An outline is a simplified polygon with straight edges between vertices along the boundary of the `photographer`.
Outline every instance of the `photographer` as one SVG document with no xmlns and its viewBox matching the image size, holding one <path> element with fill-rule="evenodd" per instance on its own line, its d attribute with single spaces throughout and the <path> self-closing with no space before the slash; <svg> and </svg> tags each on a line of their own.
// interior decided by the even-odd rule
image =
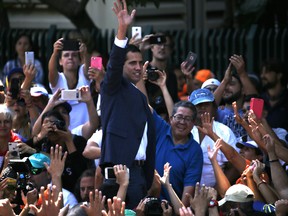
<svg viewBox="0 0 288 216">
<path fill-rule="evenodd" d="M 35 148 L 39 151 L 49 153 L 50 151 L 50 147 L 54 147 L 58 143 L 63 149 L 63 151 L 67 151 L 68 153 L 67 159 L 65 163 L 65 167 L 62 175 L 62 179 L 63 187 L 70 191 L 73 191 L 77 180 L 81 175 L 83 170 L 85 170 L 91 166 L 89 165 L 94 163 L 93 162 L 83 157 L 82 153 L 86 145 L 86 140 L 81 136 L 73 135 L 69 129 L 62 115 L 56 110 L 51 110 L 43 114 L 41 120 L 41 130 L 39 134 L 41 136 L 39 140 L 37 136 L 26 142 L 31 146 Z"/>
</svg>

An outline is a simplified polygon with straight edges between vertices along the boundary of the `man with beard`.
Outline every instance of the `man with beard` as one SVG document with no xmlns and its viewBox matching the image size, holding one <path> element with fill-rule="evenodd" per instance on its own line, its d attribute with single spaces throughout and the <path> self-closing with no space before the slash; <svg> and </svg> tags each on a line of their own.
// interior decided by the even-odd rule
<svg viewBox="0 0 288 216">
<path fill-rule="evenodd" d="M 217 113 L 216 120 L 228 126 L 234 133 L 237 138 L 239 138 L 247 134 L 247 133 L 243 127 L 235 121 L 233 108 L 232 104 L 235 100 L 238 108 L 239 115 L 243 116 L 243 112 L 241 108 L 243 107 L 244 99 L 245 95 L 258 94 L 258 93 L 255 87 L 251 82 L 248 75 L 245 70 L 245 63 L 242 56 L 233 54 L 230 58 L 230 63 L 225 73 L 225 75 L 220 85 L 214 93 L 216 103 L 219 103 L 219 98 L 221 98 L 225 105 L 219 107 Z M 236 68 L 237 73 L 232 73 L 231 69 L 232 65 Z"/>
<path fill-rule="evenodd" d="M 283 128 L 288 130 L 288 103 L 287 76 L 281 62 L 277 60 L 268 60 L 263 63 L 261 72 L 260 76 L 262 83 L 264 92 L 261 95 L 266 103 L 267 107 L 266 108 L 268 112 L 266 119 L 270 126 L 274 128 Z"/>
</svg>

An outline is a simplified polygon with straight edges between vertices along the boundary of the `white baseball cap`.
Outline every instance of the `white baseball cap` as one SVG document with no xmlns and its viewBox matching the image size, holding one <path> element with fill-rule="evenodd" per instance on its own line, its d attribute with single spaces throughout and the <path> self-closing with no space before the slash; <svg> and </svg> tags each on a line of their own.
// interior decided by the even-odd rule
<svg viewBox="0 0 288 216">
<path fill-rule="evenodd" d="M 212 85 L 219 86 L 220 85 L 220 81 L 218 81 L 218 80 L 214 78 L 209 78 L 211 79 L 207 79 L 202 85 L 201 88 L 204 88 L 210 85 Z"/>
</svg>

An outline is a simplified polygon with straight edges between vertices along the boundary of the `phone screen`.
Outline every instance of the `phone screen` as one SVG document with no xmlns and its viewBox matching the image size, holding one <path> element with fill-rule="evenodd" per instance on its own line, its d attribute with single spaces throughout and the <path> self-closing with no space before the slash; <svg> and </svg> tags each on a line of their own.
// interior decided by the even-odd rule
<svg viewBox="0 0 288 216">
<path fill-rule="evenodd" d="M 105 178 L 108 179 L 116 179 L 116 178 L 113 167 L 106 167 L 105 170 Z"/>
</svg>

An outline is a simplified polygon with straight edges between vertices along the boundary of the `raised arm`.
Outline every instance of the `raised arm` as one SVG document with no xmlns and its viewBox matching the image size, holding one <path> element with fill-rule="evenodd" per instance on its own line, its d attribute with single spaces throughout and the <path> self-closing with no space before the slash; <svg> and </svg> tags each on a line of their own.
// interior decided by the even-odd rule
<svg viewBox="0 0 288 216">
<path fill-rule="evenodd" d="M 274 141 L 270 135 L 265 135 L 263 138 L 266 145 L 266 150 L 267 148 L 269 158 L 271 174 L 272 180 L 274 184 L 274 186 L 276 190 L 280 196 L 281 199 L 288 199 L 288 177 L 285 171 L 282 167 L 275 152 L 275 146 Z"/>
<path fill-rule="evenodd" d="M 57 82 L 59 77 L 57 69 L 57 65 L 58 57 L 60 52 L 63 48 L 63 42 L 62 44 L 63 38 L 60 38 L 54 43 L 53 48 L 53 52 L 50 58 L 48 65 L 48 78 L 49 82 L 52 86 L 52 87 L 56 86 Z"/>
<path fill-rule="evenodd" d="M 236 69 L 239 76 L 242 84 L 243 84 L 245 95 L 254 94 L 258 94 L 258 92 L 255 87 L 252 83 L 245 69 L 245 63 L 243 58 L 241 55 L 237 55 L 235 54 L 229 58 L 230 61 Z"/>
<path fill-rule="evenodd" d="M 88 53 L 86 44 L 82 42 L 81 42 L 79 50 L 80 52 L 81 58 L 83 58 L 84 66 L 83 71 L 84 69 L 84 75 L 86 79 L 89 79 L 88 71 L 90 66 L 91 58 L 91 54 Z"/>
<path fill-rule="evenodd" d="M 91 96 L 90 90 L 88 86 L 84 86 L 80 88 L 81 96 L 81 101 L 86 103 L 87 108 L 88 112 L 89 120 L 83 125 L 82 130 L 82 135 L 86 140 L 90 138 L 94 132 L 95 132 L 99 125 L 99 117 L 96 111 L 96 108 L 94 104 L 93 100 Z"/>
<path fill-rule="evenodd" d="M 221 82 L 219 86 L 216 89 L 214 93 L 215 102 L 218 107 L 220 103 L 222 98 L 223 93 L 227 85 L 230 81 L 232 76 L 231 75 L 232 65 L 230 62 L 226 70 L 224 77 Z"/>
<path fill-rule="evenodd" d="M 162 184 L 166 189 L 168 192 L 171 202 L 171 203 L 176 214 L 178 215 L 180 214 L 179 209 L 183 207 L 184 207 L 184 205 L 180 199 L 177 195 L 172 186 L 170 183 L 169 178 L 170 169 L 172 168 L 168 162 L 164 165 L 164 170 L 163 175 L 160 179 L 160 180 Z M 187 205 L 188 207 L 189 205 L 189 200 Z M 183 193 L 184 195 L 186 194 L 184 193 Z"/>
<path fill-rule="evenodd" d="M 228 161 L 232 163 L 235 168 L 237 169 L 240 174 L 245 170 L 246 164 L 246 160 L 231 146 L 221 139 L 221 147 L 220 149 L 228 160 Z M 214 118 L 210 119 L 210 114 L 206 112 L 207 113 L 205 113 L 201 115 L 202 127 L 197 126 L 199 130 L 206 135 L 207 135 L 215 142 L 219 139 L 221 138 L 213 131 L 213 124 Z"/>
<path fill-rule="evenodd" d="M 222 141 L 223 140 L 219 139 L 215 142 L 215 144 L 212 150 L 209 145 L 207 148 L 208 156 L 212 164 L 215 175 L 216 183 L 217 181 L 216 187 L 219 194 L 222 198 L 224 197 L 225 193 L 231 185 L 228 179 L 224 173 L 222 169 L 218 163 L 217 158 L 217 154 L 222 145 L 221 146 Z"/>
</svg>

